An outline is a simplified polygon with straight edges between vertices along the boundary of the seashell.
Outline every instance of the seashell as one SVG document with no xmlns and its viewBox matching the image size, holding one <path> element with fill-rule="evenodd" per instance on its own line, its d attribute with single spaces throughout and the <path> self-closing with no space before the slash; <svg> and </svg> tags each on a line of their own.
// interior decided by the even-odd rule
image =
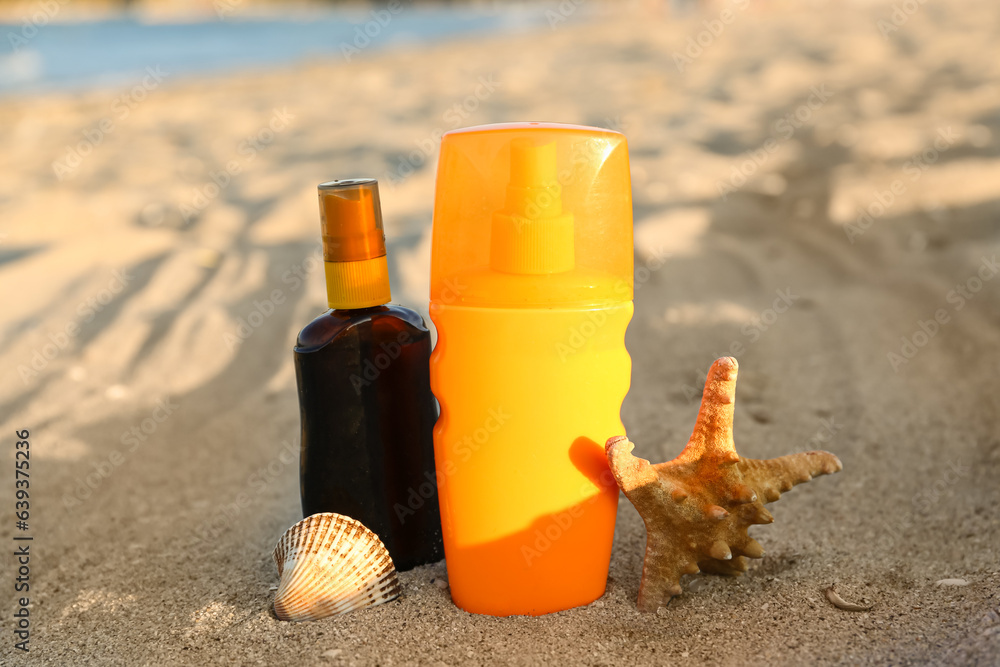
<svg viewBox="0 0 1000 667">
<path fill-rule="evenodd" d="M 830 474 L 843 469 L 838 457 L 825 451 L 812 451 L 766 460 L 744 459 L 736 453 L 732 432 L 738 364 L 735 359 L 729 357 L 717 359 L 708 373 L 696 426 L 686 447 L 675 460 L 653 465 L 630 454 L 635 446 L 624 435 L 608 439 L 605 451 L 616 482 L 643 518 L 648 535 L 638 605 L 640 611 L 654 612 L 681 593 L 680 575 L 704 572 L 737 576 L 748 569 L 746 558 L 761 558 L 764 552 L 760 544 L 747 535 L 749 525 L 773 523 L 773 517 L 762 505 L 777 500 L 784 492 L 819 475 Z"/>
<path fill-rule="evenodd" d="M 282 620 L 297 621 L 314 620 L 388 602 L 400 596 L 400 587 L 395 568 L 387 550 L 376 534 L 354 519 L 336 513 L 318 513 L 299 521 L 282 536 L 276 545 L 273 554 L 280 580 L 274 601 L 275 614 Z"/>
<path fill-rule="evenodd" d="M 839 609 L 847 611 L 858 611 L 862 612 L 869 611 L 874 607 L 871 605 L 860 605 L 848 602 L 841 598 L 835 589 L 835 584 L 831 584 L 825 591 L 826 597 L 833 605 Z"/>
</svg>

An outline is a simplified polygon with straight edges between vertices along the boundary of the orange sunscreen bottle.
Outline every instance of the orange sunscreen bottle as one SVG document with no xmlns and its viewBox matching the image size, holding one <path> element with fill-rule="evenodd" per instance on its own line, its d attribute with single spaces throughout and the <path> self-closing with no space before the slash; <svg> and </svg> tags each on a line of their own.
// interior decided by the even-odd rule
<svg viewBox="0 0 1000 667">
<path fill-rule="evenodd" d="M 619 492 L 607 466 L 603 445 L 610 436 L 625 433 L 619 412 L 630 383 L 631 362 L 623 340 L 633 312 L 632 208 L 627 143 L 620 133 L 588 127 L 535 123 L 520 123 L 469 128 L 444 134 L 441 145 L 433 225 L 430 313 L 439 335 L 431 360 L 431 384 L 442 410 L 434 431 L 435 458 L 448 576 L 454 603 L 467 611 L 489 615 L 544 614 L 586 604 L 601 596 L 606 586 Z"/>
</svg>

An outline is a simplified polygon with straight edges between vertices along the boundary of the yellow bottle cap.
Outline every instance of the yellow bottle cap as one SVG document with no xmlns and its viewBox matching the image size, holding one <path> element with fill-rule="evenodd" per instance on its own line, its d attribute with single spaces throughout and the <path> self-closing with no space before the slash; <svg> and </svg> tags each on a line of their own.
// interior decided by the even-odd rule
<svg viewBox="0 0 1000 667">
<path fill-rule="evenodd" d="M 391 296 L 378 186 L 376 179 L 347 179 L 322 183 L 318 187 L 325 271 L 329 306 L 334 309 L 354 309 L 380 305 L 390 302 Z"/>
<path fill-rule="evenodd" d="M 596 128 L 545 123 L 517 123 L 474 127 L 446 133 L 442 139 L 436 187 L 432 245 L 431 302 L 479 306 L 542 307 L 601 305 L 633 299 L 632 206 L 627 142 L 621 133 Z"/>
</svg>

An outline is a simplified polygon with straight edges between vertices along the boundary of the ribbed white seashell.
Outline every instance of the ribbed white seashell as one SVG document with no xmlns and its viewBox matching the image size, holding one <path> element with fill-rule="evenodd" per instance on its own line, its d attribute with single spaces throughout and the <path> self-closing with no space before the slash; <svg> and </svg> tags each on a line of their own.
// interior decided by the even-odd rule
<svg viewBox="0 0 1000 667">
<path fill-rule="evenodd" d="M 388 602 L 399 596 L 400 588 L 395 569 L 388 552 L 376 534 L 354 519 L 334 513 L 319 513 L 306 518 L 292 526 L 277 543 L 273 553 L 280 579 L 274 602 L 275 613 L 281 620 L 300 621 L 314 620 Z"/>
</svg>

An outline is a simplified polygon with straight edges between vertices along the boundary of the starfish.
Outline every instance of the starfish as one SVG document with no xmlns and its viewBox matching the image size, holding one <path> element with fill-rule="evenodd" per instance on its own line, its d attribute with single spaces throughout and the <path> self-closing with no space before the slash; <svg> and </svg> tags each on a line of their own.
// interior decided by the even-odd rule
<svg viewBox="0 0 1000 667">
<path fill-rule="evenodd" d="M 733 421 L 738 363 L 733 357 L 717 358 L 709 371 L 696 424 L 686 447 L 675 460 L 654 465 L 631 454 L 635 445 L 623 436 L 609 438 L 604 449 L 617 483 L 642 517 L 648 534 L 638 602 L 639 611 L 653 612 L 681 593 L 680 575 L 704 572 L 736 576 L 747 570 L 747 558 L 761 558 L 764 552 L 760 544 L 746 534 L 749 525 L 773 523 L 773 517 L 763 505 L 778 499 L 782 493 L 817 476 L 842 470 L 839 458 L 825 451 L 811 451 L 766 460 L 746 459 L 737 454 L 733 439 Z"/>
</svg>

